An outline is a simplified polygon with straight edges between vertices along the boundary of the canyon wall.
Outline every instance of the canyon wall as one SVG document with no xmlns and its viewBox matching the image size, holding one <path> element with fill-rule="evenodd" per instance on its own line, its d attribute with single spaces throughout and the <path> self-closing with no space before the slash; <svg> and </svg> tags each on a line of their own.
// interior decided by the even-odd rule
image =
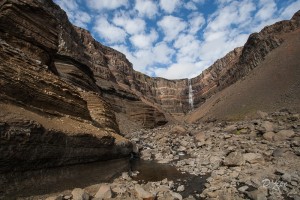
<svg viewBox="0 0 300 200">
<path fill-rule="evenodd" d="M 131 144 L 125 139 L 121 135 L 138 128 L 152 128 L 184 116 L 194 108 L 201 106 L 209 98 L 214 94 L 240 80 L 263 61 L 268 54 L 283 43 L 284 39 L 278 36 L 281 32 L 289 32 L 299 27 L 299 12 L 290 20 L 277 23 L 251 35 L 244 47 L 237 48 L 216 62 L 201 74 L 190 81 L 193 94 L 193 107 L 189 103 L 189 79 L 171 80 L 150 77 L 134 70 L 131 63 L 126 59 L 125 55 L 96 41 L 89 32 L 70 23 L 65 12 L 50 0 L 5 0 L 0 2 L 0 62 L 0 104 L 2 112 L 0 117 L 1 153 L 0 164 L 5 166 L 3 170 L 9 169 L 16 160 L 26 163 L 30 162 L 29 166 L 42 167 L 46 164 L 42 160 L 49 160 L 49 166 L 53 166 L 114 158 L 128 155 L 131 150 Z M 20 146 L 29 153 L 22 157 L 22 153 L 16 154 L 11 150 Z M 37 154 L 41 144 L 47 148 L 45 154 Z M 62 142 L 57 142 L 57 137 L 62 138 Z"/>
<path fill-rule="evenodd" d="M 104 160 L 129 156 L 132 150 L 132 144 L 120 135 L 120 131 L 111 105 L 101 96 L 101 92 L 97 85 L 90 66 L 90 59 L 84 51 L 84 47 L 76 31 L 68 21 L 65 13 L 51 1 L 26 1 L 13 0 L 9 1 L 1 1 L 0 6 L 0 106 L 0 173 L 16 170 L 24 170 Z"/>
</svg>

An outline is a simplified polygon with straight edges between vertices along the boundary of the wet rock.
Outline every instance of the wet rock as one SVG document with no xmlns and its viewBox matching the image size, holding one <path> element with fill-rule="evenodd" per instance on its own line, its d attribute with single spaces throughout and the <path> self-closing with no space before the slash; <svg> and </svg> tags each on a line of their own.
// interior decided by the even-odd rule
<svg viewBox="0 0 300 200">
<path fill-rule="evenodd" d="M 152 156 L 152 151 L 154 151 L 150 149 L 146 149 L 144 150 L 143 150 L 141 154 L 141 158 L 143 158 L 145 160 L 151 160 Z"/>
<path fill-rule="evenodd" d="M 122 178 L 125 180 L 129 181 L 132 180 L 128 173 L 129 172 L 123 172 L 122 174 Z"/>
<path fill-rule="evenodd" d="M 95 198 L 106 199 L 110 198 L 112 197 L 112 193 L 111 188 L 109 185 L 101 185 L 101 186 L 95 196 Z"/>
<path fill-rule="evenodd" d="M 232 152 L 224 159 L 223 164 L 226 166 L 230 166 L 230 167 L 234 166 L 238 166 L 246 164 L 245 163 L 245 161 L 242 153 L 240 152 Z"/>
<path fill-rule="evenodd" d="M 89 200 L 89 196 L 83 189 L 79 188 L 75 188 L 72 192 L 73 200 Z"/>
<path fill-rule="evenodd" d="M 181 192 L 185 190 L 185 189 L 184 185 L 180 185 L 179 187 L 178 185 L 177 192 Z"/>
<path fill-rule="evenodd" d="M 68 200 L 72 198 L 72 195 L 65 195 L 63 198 L 66 200 Z"/>
<path fill-rule="evenodd" d="M 139 148 L 137 144 L 133 142 L 132 143 L 132 152 L 136 154 L 139 154 Z"/>
</svg>

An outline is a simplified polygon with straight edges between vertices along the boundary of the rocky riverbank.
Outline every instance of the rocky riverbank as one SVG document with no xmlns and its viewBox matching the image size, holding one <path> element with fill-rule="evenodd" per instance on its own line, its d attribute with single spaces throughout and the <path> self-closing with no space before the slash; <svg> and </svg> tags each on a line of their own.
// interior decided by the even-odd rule
<svg viewBox="0 0 300 200">
<path fill-rule="evenodd" d="M 300 199 L 300 193 L 299 185 L 300 181 L 300 123 L 299 114 L 292 114 L 285 110 L 270 114 L 259 112 L 259 118 L 254 120 L 248 120 L 236 122 L 209 122 L 187 125 L 179 124 L 166 126 L 150 130 L 140 130 L 127 135 L 127 138 L 136 144 L 135 150 L 139 152 L 142 160 L 155 160 L 160 163 L 167 163 L 174 166 L 182 172 L 199 176 L 208 175 L 207 181 L 198 187 L 203 187 L 203 191 L 191 192 L 188 196 L 183 192 L 189 189 L 185 184 L 181 184 L 176 180 L 169 180 L 162 176 L 160 181 L 150 182 L 137 181 L 134 177 L 138 177 L 138 172 L 123 173 L 121 177 L 117 178 L 111 183 L 103 183 L 82 189 L 76 189 L 63 195 L 49 198 L 50 199 L 154 199 Z"/>
</svg>

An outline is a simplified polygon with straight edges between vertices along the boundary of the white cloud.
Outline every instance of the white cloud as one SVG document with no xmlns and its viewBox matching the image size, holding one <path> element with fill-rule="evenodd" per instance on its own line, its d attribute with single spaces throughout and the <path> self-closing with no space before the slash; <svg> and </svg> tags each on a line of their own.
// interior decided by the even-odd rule
<svg viewBox="0 0 300 200">
<path fill-rule="evenodd" d="M 271 18 L 272 18 L 275 13 L 277 9 L 276 4 L 274 1 L 275 0 L 260 0 L 259 3 L 259 4 L 261 7 L 258 11 L 255 16 L 255 19 L 258 21 L 267 20 Z"/>
<path fill-rule="evenodd" d="M 148 16 L 146 17 L 152 18 L 157 14 L 158 10 L 158 9 L 155 3 L 150 0 L 136 0 L 135 9 L 139 12 L 137 13 L 141 16 Z"/>
<path fill-rule="evenodd" d="M 202 27 L 205 23 L 205 19 L 201 13 L 195 12 L 196 13 L 192 13 L 189 18 L 190 18 L 189 23 L 190 30 L 188 31 L 192 34 L 196 34 Z"/>
<path fill-rule="evenodd" d="M 111 10 L 116 9 L 123 6 L 127 7 L 128 5 L 128 0 L 86 0 L 88 6 L 92 9 L 96 9 L 100 10 L 105 9 Z"/>
<path fill-rule="evenodd" d="M 174 79 L 180 78 L 193 77 L 200 74 L 202 70 L 209 66 L 224 55 L 238 46 L 244 45 L 250 33 L 259 31 L 265 26 L 283 19 L 290 19 L 295 12 L 300 9 L 300 0 L 290 0 L 282 2 L 278 0 L 192 0 L 186 1 L 172 0 L 83 0 L 88 6 L 83 5 L 81 0 L 53 0 L 57 3 L 66 11 L 71 22 L 78 26 L 86 28 L 93 26 L 91 29 L 93 34 L 103 43 L 116 49 L 124 53 L 130 62 L 132 62 L 134 69 L 150 75 L 154 75 Z M 208 4 L 212 4 L 217 7 L 214 12 L 207 13 L 204 6 Z M 201 13 L 201 8 L 206 11 Z"/>
<path fill-rule="evenodd" d="M 300 0 L 298 0 L 294 2 L 288 6 L 284 9 L 283 10 L 281 13 L 281 19 L 290 19 L 293 15 L 295 13 L 300 9 Z"/>
<path fill-rule="evenodd" d="M 146 27 L 145 21 L 143 19 L 137 18 L 133 18 L 133 19 L 123 14 L 122 14 L 118 13 L 120 14 L 115 15 L 113 19 L 113 22 L 115 25 L 123 27 L 126 31 L 127 33 L 132 34 L 136 34 L 140 33 L 144 31 Z"/>
<path fill-rule="evenodd" d="M 120 43 L 125 42 L 126 36 L 126 32 L 121 28 L 117 27 L 112 24 L 108 22 L 105 16 L 98 16 L 98 17 L 93 28 L 93 31 L 97 33 L 100 38 L 102 38 L 109 43 Z"/>
<path fill-rule="evenodd" d="M 158 35 L 157 33 L 153 28 L 150 33 L 151 34 L 138 34 L 131 37 L 130 40 L 133 45 L 138 48 L 142 48 L 143 49 L 152 47 L 153 42 L 157 41 Z"/>
<path fill-rule="evenodd" d="M 186 9 L 195 11 L 196 9 L 197 11 L 197 7 L 194 2 L 190 1 L 186 3 L 185 2 L 184 6 Z"/>
<path fill-rule="evenodd" d="M 161 42 L 157 44 L 156 44 L 152 51 L 153 51 L 154 57 L 154 59 L 156 63 L 169 64 L 172 62 L 172 57 L 175 52 L 172 47 L 171 49 L 165 42 Z"/>
<path fill-rule="evenodd" d="M 203 63 L 199 62 L 200 63 L 176 63 L 167 68 L 155 68 L 154 70 L 155 74 L 159 77 L 163 77 L 169 79 L 175 79 L 190 78 L 200 74 L 199 73 L 204 69 Z"/>
<path fill-rule="evenodd" d="M 155 44 L 152 48 L 146 49 L 139 49 L 133 52 L 130 51 L 127 46 L 121 45 L 116 45 L 112 47 L 114 48 L 125 54 L 126 56 L 133 64 L 134 69 L 144 73 L 153 73 L 154 71 L 153 67 L 157 64 L 161 65 L 162 64 L 166 65 L 167 64 L 171 64 L 172 62 L 172 56 L 174 55 L 175 51 L 171 48 L 164 42 L 162 42 Z"/>
<path fill-rule="evenodd" d="M 174 46 L 177 50 L 176 58 L 177 62 L 182 63 L 187 63 L 187 62 L 191 63 L 195 62 L 200 59 L 199 58 L 200 54 L 199 55 L 200 47 L 200 41 L 195 38 L 195 36 L 187 34 L 183 34 L 179 35 L 177 40 L 174 42 Z"/>
<path fill-rule="evenodd" d="M 159 25 L 162 29 L 165 35 L 165 41 L 171 41 L 175 39 L 178 35 L 181 32 L 186 29 L 187 25 L 187 23 L 185 22 L 180 18 L 169 15 L 168 16 L 164 16 L 164 18 L 160 21 L 158 23 L 158 27 Z"/>
<path fill-rule="evenodd" d="M 163 10 L 168 13 L 170 13 L 174 12 L 174 11 L 180 4 L 180 0 L 160 0 L 160 5 Z"/>
<path fill-rule="evenodd" d="M 91 16 L 87 13 L 83 11 L 80 10 L 79 6 L 76 1 L 77 0 L 65 0 L 63 1 L 55 0 L 55 4 L 56 2 L 67 14 L 70 21 L 77 26 L 85 28 L 87 28 L 87 24 L 91 21 Z"/>
<path fill-rule="evenodd" d="M 245 34 L 245 30 L 249 29 L 252 22 L 252 13 L 255 9 L 255 6 L 251 0 L 244 0 L 239 2 L 235 1 L 232 2 L 228 1 L 222 1 L 225 5 L 219 7 L 219 8 L 212 16 L 209 20 L 208 24 L 204 32 L 204 41 L 203 41 L 199 52 L 201 56 L 201 59 L 206 61 L 211 64 L 217 59 L 223 56 L 227 53 L 232 50 L 236 47 L 241 46 L 246 42 L 248 35 L 249 34 Z"/>
</svg>

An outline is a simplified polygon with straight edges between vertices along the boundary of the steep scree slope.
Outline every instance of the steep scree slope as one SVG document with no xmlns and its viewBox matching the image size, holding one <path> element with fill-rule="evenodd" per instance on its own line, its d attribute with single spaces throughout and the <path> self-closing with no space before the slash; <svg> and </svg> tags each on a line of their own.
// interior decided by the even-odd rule
<svg viewBox="0 0 300 200">
<path fill-rule="evenodd" d="M 187 117 L 188 121 L 193 122 L 200 119 L 205 120 L 210 119 L 222 119 L 239 120 L 248 117 L 255 117 L 257 110 L 272 112 L 282 109 L 287 109 L 293 112 L 300 112 L 300 62 L 299 58 L 300 52 L 300 11 L 298 11 L 291 20 L 279 22 L 265 28 L 259 33 L 255 33 L 250 36 L 244 48 L 238 63 L 230 69 L 229 73 L 223 75 L 219 84 L 220 89 L 225 84 L 235 83 L 230 86 L 217 93 L 213 96 Z"/>
</svg>

